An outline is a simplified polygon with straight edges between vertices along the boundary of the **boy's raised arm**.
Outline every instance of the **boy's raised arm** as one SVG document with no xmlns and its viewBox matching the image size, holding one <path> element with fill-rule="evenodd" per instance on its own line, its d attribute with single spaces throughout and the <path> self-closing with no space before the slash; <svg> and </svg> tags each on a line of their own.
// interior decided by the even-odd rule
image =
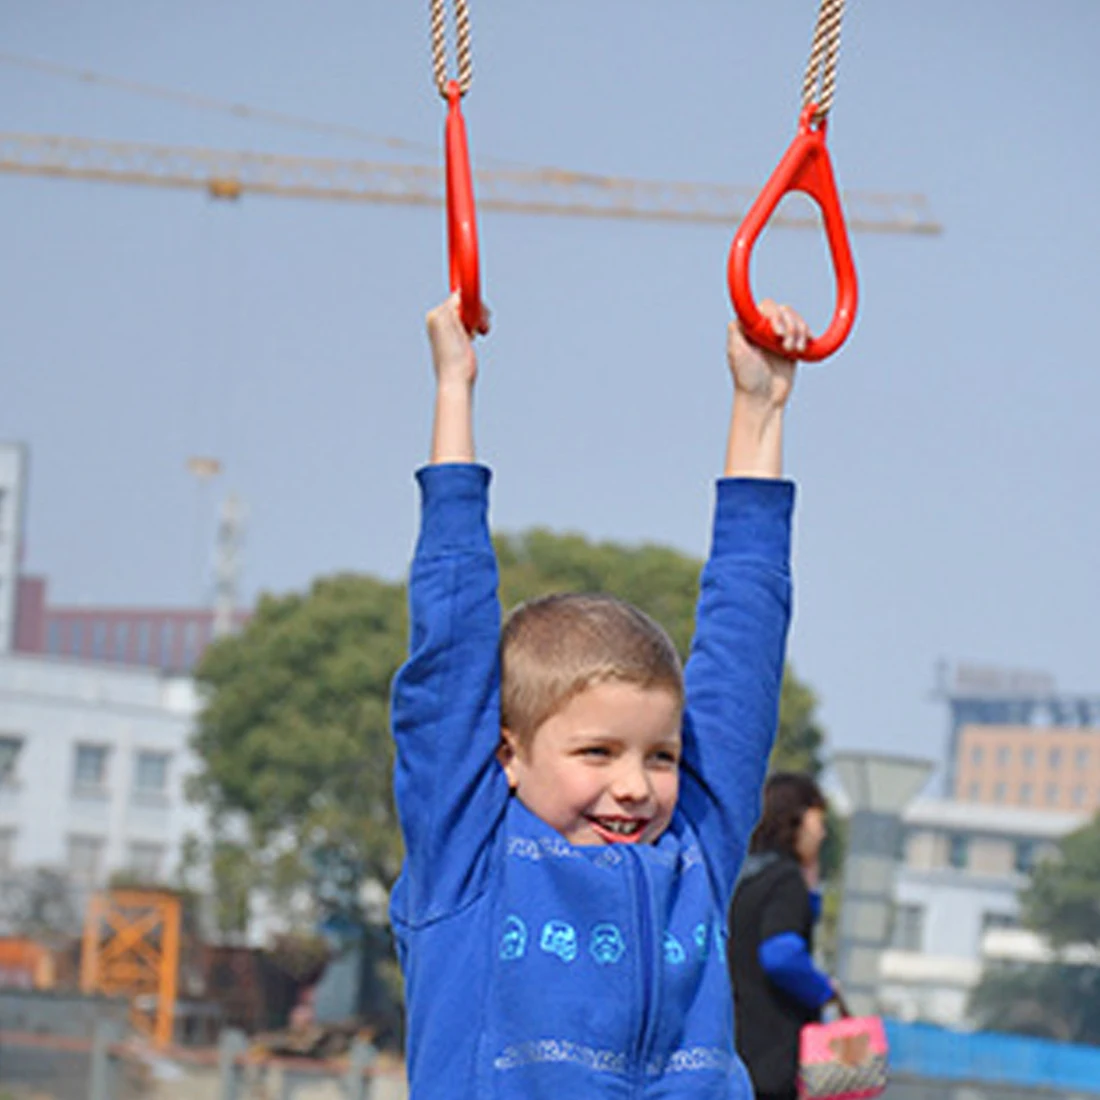
<svg viewBox="0 0 1100 1100">
<path fill-rule="evenodd" d="M 782 479 L 783 415 L 793 386 L 795 361 L 763 350 L 746 340 L 736 322 L 730 325 L 726 354 L 735 388 L 723 478 L 718 484 L 712 547 L 703 573 L 694 642 L 685 673 L 686 699 L 681 804 L 709 852 L 722 889 L 730 892 L 759 808 L 760 791 L 776 729 L 790 613 L 790 524 L 795 487 Z M 792 310 L 766 301 L 760 305 L 793 355 L 804 347 L 809 334 L 804 321 Z"/>
<path fill-rule="evenodd" d="M 408 924 L 432 919 L 460 906 L 479 885 L 479 867 L 486 857 L 486 838 L 507 800 L 507 784 L 495 758 L 499 735 L 499 682 L 497 654 L 500 624 L 496 564 L 488 526 L 489 469 L 475 463 L 471 405 L 477 370 L 471 340 L 459 322 L 457 295 L 429 313 L 427 323 L 437 383 L 430 464 L 417 473 L 421 496 L 421 525 L 409 578 L 410 654 L 393 683 L 392 724 L 396 744 L 395 795 L 406 848 L 405 866 L 394 903 L 394 917 Z"/>
</svg>

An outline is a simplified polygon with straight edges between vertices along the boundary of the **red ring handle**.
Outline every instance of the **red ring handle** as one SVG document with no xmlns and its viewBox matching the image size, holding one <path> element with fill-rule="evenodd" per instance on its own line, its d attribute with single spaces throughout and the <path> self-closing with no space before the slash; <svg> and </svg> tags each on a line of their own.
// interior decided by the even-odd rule
<svg viewBox="0 0 1100 1100">
<path fill-rule="evenodd" d="M 733 241 L 728 262 L 728 281 L 732 303 L 747 337 L 761 347 L 789 358 L 819 361 L 831 355 L 844 343 L 854 323 L 858 299 L 857 278 L 838 191 L 825 143 L 826 126 L 824 118 L 815 126 L 812 121 L 817 106 L 811 103 L 801 114 L 797 135 L 740 225 Z M 760 312 L 753 297 L 750 278 L 751 254 L 757 240 L 782 198 L 790 191 L 802 191 L 817 203 L 821 210 L 837 283 L 836 307 L 831 323 L 821 336 L 811 338 L 802 352 L 795 354 L 785 351 L 770 322 Z"/>
<path fill-rule="evenodd" d="M 482 323 L 483 309 L 480 294 L 479 267 L 475 204 L 465 124 L 460 108 L 461 92 L 457 81 L 451 80 L 447 87 L 448 112 L 445 131 L 447 228 L 450 288 L 460 294 L 460 316 L 465 327 L 470 334 L 476 332 Z"/>
</svg>

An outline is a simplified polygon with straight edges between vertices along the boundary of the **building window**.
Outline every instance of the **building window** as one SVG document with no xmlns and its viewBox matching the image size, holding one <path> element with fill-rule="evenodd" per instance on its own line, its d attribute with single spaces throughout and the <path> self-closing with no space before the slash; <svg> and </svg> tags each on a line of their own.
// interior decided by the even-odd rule
<svg viewBox="0 0 1100 1100">
<path fill-rule="evenodd" d="M 23 746 L 23 739 L 10 735 L 0 735 L 0 787 L 16 785 L 16 766 L 18 758 Z"/>
<path fill-rule="evenodd" d="M 980 783 L 976 781 L 972 781 L 969 785 L 968 790 L 968 801 L 976 802 L 980 800 L 980 792 L 981 790 Z"/>
<path fill-rule="evenodd" d="M 138 623 L 137 632 L 137 662 L 144 665 L 149 663 L 150 657 L 151 629 L 148 621 L 142 621 Z"/>
<path fill-rule="evenodd" d="M 1075 765 L 1077 769 L 1085 769 L 1089 766 L 1090 760 L 1090 753 L 1088 748 L 1077 748 L 1075 755 Z"/>
<path fill-rule="evenodd" d="M 1035 763 L 1035 751 L 1033 747 L 1027 747 L 1022 750 L 1022 762 L 1025 767 L 1030 768 L 1034 767 Z"/>
<path fill-rule="evenodd" d="M 979 766 L 983 763 L 984 753 L 982 745 L 974 745 L 971 750 L 971 763 L 975 766 Z"/>
<path fill-rule="evenodd" d="M 1020 927 L 1019 919 L 1014 915 L 995 912 L 984 912 L 982 916 L 981 930 L 983 935 L 989 931 L 1005 929 L 1012 929 Z"/>
<path fill-rule="evenodd" d="M 82 656 L 83 640 L 82 624 L 78 621 L 70 624 L 70 654 L 76 656 Z"/>
<path fill-rule="evenodd" d="M 1011 753 L 1010 748 L 1006 746 L 1001 746 L 997 749 L 996 758 L 996 762 L 999 767 L 1004 767 L 1008 765 L 1010 761 Z"/>
<path fill-rule="evenodd" d="M 0 873 L 9 872 L 15 868 L 15 855 L 16 829 L 12 827 L 0 828 Z"/>
<path fill-rule="evenodd" d="M 92 625 L 92 658 L 99 660 L 106 658 L 107 629 L 107 625 L 105 621 L 101 620 L 95 620 Z"/>
<path fill-rule="evenodd" d="M 1059 786 L 1055 783 L 1049 783 L 1046 787 L 1045 796 L 1046 804 L 1049 806 L 1057 805 L 1059 801 Z"/>
<path fill-rule="evenodd" d="M 162 795 L 166 792 L 169 754 L 161 752 L 141 751 L 136 754 L 134 773 L 134 793 L 145 795 Z"/>
<path fill-rule="evenodd" d="M 162 621 L 160 636 L 160 665 L 166 669 L 173 667 L 174 657 L 174 644 L 175 638 L 174 623 L 170 620 Z"/>
<path fill-rule="evenodd" d="M 122 662 L 127 661 L 129 644 L 129 623 L 124 621 L 116 623 L 114 633 L 114 660 Z"/>
<path fill-rule="evenodd" d="M 128 858 L 128 871 L 137 879 L 145 883 L 155 883 L 159 881 L 163 873 L 164 858 L 166 849 L 163 845 L 152 843 L 134 842 L 129 845 Z"/>
<path fill-rule="evenodd" d="M 923 906 L 911 904 L 900 904 L 895 906 L 891 934 L 891 947 L 898 950 L 914 952 L 923 951 L 923 939 L 925 910 Z"/>
<path fill-rule="evenodd" d="M 61 625 L 57 620 L 52 620 L 48 622 L 47 633 L 47 652 L 51 655 L 56 656 L 62 653 Z"/>
<path fill-rule="evenodd" d="M 1056 770 L 1061 766 L 1062 756 L 1062 752 L 1060 748 L 1054 747 L 1049 750 L 1048 755 L 1048 764 L 1051 770 Z"/>
<path fill-rule="evenodd" d="M 1075 807 L 1080 807 L 1084 805 L 1086 792 L 1084 786 L 1077 786 L 1073 789 L 1072 796 L 1072 802 Z"/>
<path fill-rule="evenodd" d="M 83 886 L 97 886 L 101 879 L 105 841 L 100 837 L 81 835 L 70 835 L 68 839 L 68 849 L 67 862 L 70 875 L 77 884 Z"/>
<path fill-rule="evenodd" d="M 1006 793 L 1006 784 L 1003 782 L 999 782 L 995 784 L 993 794 L 994 802 L 998 803 L 1002 803 L 1005 801 Z"/>
<path fill-rule="evenodd" d="M 1024 840 L 1016 843 L 1014 854 L 1014 869 L 1021 874 L 1029 874 L 1035 865 L 1037 854 L 1037 845 L 1032 841 Z"/>
<path fill-rule="evenodd" d="M 952 834 L 949 838 L 948 862 L 951 867 L 957 869 L 964 869 L 968 866 L 969 850 L 969 838 L 960 834 Z"/>
<path fill-rule="evenodd" d="M 74 772 L 74 786 L 79 789 L 92 789 L 101 790 L 106 787 L 108 758 L 109 748 L 101 745 L 78 744 L 76 748 Z"/>
<path fill-rule="evenodd" d="M 1021 805 L 1031 805 L 1033 798 L 1033 784 L 1029 782 L 1024 782 L 1020 788 L 1019 797 Z"/>
</svg>

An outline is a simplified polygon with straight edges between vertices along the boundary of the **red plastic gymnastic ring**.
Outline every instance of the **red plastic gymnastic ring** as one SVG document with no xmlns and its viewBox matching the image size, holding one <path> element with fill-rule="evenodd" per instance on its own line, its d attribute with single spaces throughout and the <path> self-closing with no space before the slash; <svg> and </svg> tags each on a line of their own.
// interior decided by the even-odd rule
<svg viewBox="0 0 1100 1100">
<path fill-rule="evenodd" d="M 734 238 L 728 261 L 728 281 L 732 304 L 749 339 L 767 349 L 790 358 L 819 361 L 834 353 L 845 341 L 854 323 L 858 299 L 857 277 L 835 179 L 825 143 L 826 126 L 824 118 L 815 125 L 813 121 L 816 105 L 810 104 L 802 112 L 796 137 L 743 220 Z M 804 350 L 796 355 L 785 351 L 770 322 L 760 312 L 753 297 L 750 278 L 751 254 L 758 238 L 782 198 L 790 191 L 802 191 L 815 201 L 821 209 L 837 282 L 836 308 L 831 323 L 822 335 L 809 340 Z"/>
<path fill-rule="evenodd" d="M 483 308 L 480 296 L 479 265 L 475 204 L 465 125 L 460 106 L 461 94 L 458 82 L 451 80 L 447 87 L 448 112 L 445 131 L 447 228 L 450 284 L 452 292 L 458 291 L 461 299 L 460 311 L 462 322 L 470 333 L 476 332 L 482 323 Z"/>
</svg>

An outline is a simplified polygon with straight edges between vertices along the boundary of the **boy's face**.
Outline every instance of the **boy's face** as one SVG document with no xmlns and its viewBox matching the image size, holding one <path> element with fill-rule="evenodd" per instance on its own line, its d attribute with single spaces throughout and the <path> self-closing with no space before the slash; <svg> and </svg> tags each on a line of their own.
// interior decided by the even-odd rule
<svg viewBox="0 0 1100 1100">
<path fill-rule="evenodd" d="M 527 744 L 522 746 L 507 729 L 499 755 L 513 789 L 525 806 L 574 845 L 587 846 L 612 843 L 655 843 L 670 822 L 678 797 L 681 713 L 679 700 L 666 689 L 644 689 L 626 683 L 606 682 L 584 690 L 539 726 Z"/>
</svg>

